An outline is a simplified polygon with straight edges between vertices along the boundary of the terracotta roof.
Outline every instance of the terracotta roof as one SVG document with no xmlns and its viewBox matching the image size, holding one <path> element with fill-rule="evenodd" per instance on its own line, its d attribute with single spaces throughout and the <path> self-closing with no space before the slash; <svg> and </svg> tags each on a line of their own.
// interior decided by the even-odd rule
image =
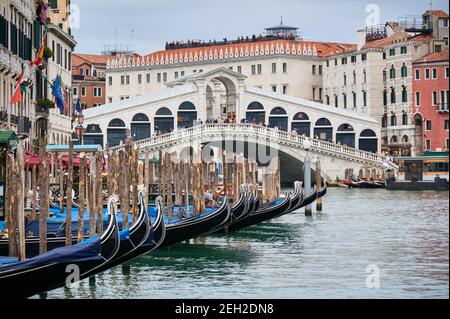
<svg viewBox="0 0 450 319">
<path fill-rule="evenodd" d="M 249 42 L 234 44 L 221 45 L 170 50 L 163 50 L 152 53 L 144 57 L 151 59 L 153 57 L 154 59 L 164 57 L 168 54 L 174 56 L 183 57 L 183 60 L 186 54 L 189 55 L 198 56 L 206 54 L 214 56 L 215 52 L 220 56 L 220 52 L 224 55 L 232 52 L 234 57 L 237 51 L 239 55 L 242 50 L 246 56 L 245 51 L 251 52 L 251 50 L 256 51 L 257 48 L 271 51 L 273 46 L 275 51 L 277 47 L 284 52 L 290 51 L 289 52 L 300 50 L 308 55 L 326 56 L 331 54 L 342 53 L 347 51 L 356 50 L 356 45 L 352 44 L 325 42 L 302 41 L 282 40 L 275 40 L 271 41 Z"/>
<path fill-rule="evenodd" d="M 432 15 L 437 16 L 439 18 L 449 18 L 449 15 L 445 12 L 441 10 L 431 10 Z"/>
<path fill-rule="evenodd" d="M 433 40 L 435 38 L 431 35 L 427 34 L 420 34 L 415 36 L 411 36 L 407 33 L 402 31 L 395 33 L 389 37 L 381 39 L 371 41 L 362 47 L 362 49 L 375 48 L 383 48 L 388 45 L 400 42 L 414 41 L 417 42 L 428 42 Z"/>
<path fill-rule="evenodd" d="M 444 61 L 448 62 L 449 60 L 449 51 L 448 47 L 445 51 L 431 53 L 427 55 L 414 61 L 415 65 L 417 63 L 424 63 L 439 62 Z"/>
<path fill-rule="evenodd" d="M 74 53 L 72 56 L 72 63 L 74 66 L 78 66 L 84 63 L 98 64 L 102 64 L 106 65 L 107 61 L 112 57 L 110 56 L 102 55 L 84 54 Z"/>
<path fill-rule="evenodd" d="M 410 39 L 410 41 L 421 42 L 429 42 L 433 40 L 435 38 L 432 35 L 428 34 L 417 34 L 419 35 L 412 36 Z"/>
</svg>

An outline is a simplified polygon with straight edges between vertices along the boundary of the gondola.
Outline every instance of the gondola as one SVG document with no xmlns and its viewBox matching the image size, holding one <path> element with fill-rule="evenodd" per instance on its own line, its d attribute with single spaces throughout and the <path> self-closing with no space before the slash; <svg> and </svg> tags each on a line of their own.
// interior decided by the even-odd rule
<svg viewBox="0 0 450 319">
<path fill-rule="evenodd" d="M 288 213 L 289 213 L 294 211 L 298 209 L 301 205 L 304 199 L 304 191 L 302 187 L 302 183 L 298 181 L 297 180 L 294 184 L 294 192 L 291 197 L 291 204 L 289 210 L 285 212 Z"/>
<path fill-rule="evenodd" d="M 352 179 L 353 182 L 358 185 L 358 188 L 369 189 L 376 189 L 385 188 L 385 185 L 379 182 L 374 181 L 370 180 L 371 181 L 364 179 Z"/>
<path fill-rule="evenodd" d="M 75 280 L 80 280 L 88 277 L 95 273 L 95 270 L 112 260 L 119 250 L 120 246 L 120 241 L 114 198 L 110 198 L 108 205 L 110 213 L 110 218 L 108 226 L 102 236 L 98 237 L 94 237 L 74 246 L 59 248 L 53 250 L 36 257 L 19 262 L 0 261 L 0 297 L 5 298 L 27 298 L 37 294 L 61 287 L 72 282 L 70 279 L 73 274 Z M 74 275 L 79 273 L 79 277 Z"/>
<path fill-rule="evenodd" d="M 343 187 L 350 188 L 360 188 L 360 184 L 356 183 L 352 180 L 341 180 L 340 178 L 336 178 L 336 180 L 338 183 L 338 185 Z"/>
<path fill-rule="evenodd" d="M 309 194 L 304 197 L 303 201 L 298 209 L 305 207 L 315 202 L 318 197 L 318 193 L 319 193 L 316 186 L 314 186 L 314 187 Z"/>
<path fill-rule="evenodd" d="M 222 227 L 228 220 L 231 212 L 230 211 L 229 203 L 227 197 L 224 197 L 219 207 L 210 212 L 192 216 L 179 221 L 170 222 L 165 224 L 165 236 L 162 243 L 158 248 L 162 248 L 177 243 L 187 240 L 206 233 L 212 229 Z"/>
<path fill-rule="evenodd" d="M 317 198 L 321 198 L 325 196 L 327 194 L 328 188 L 328 184 L 325 180 L 323 187 L 321 189 L 318 193 Z"/>
<path fill-rule="evenodd" d="M 242 220 L 233 224 L 229 226 L 228 231 L 235 231 L 245 227 L 248 227 L 273 218 L 289 210 L 291 202 L 290 197 L 292 196 L 287 193 L 286 197 L 278 199 L 279 200 L 269 202 L 260 206 L 258 210 L 255 211 Z"/>
<path fill-rule="evenodd" d="M 242 185 L 241 188 L 240 196 L 238 200 L 234 205 L 230 207 L 230 213 L 228 219 L 221 224 L 216 227 L 212 228 L 203 234 L 205 235 L 214 234 L 222 229 L 226 229 L 230 225 L 243 216 L 247 213 L 249 207 L 248 196 L 248 190 L 246 186 Z M 221 197 L 219 197 L 219 201 L 222 201 L 224 199 Z M 229 205 L 231 205 L 233 201 L 229 200 Z"/>
<path fill-rule="evenodd" d="M 129 238 L 121 240 L 121 249 L 116 257 L 111 261 L 103 266 L 99 271 L 103 271 L 124 263 L 137 257 L 147 253 L 155 249 L 163 242 L 165 235 L 165 230 L 164 217 L 160 198 L 158 199 L 157 206 L 157 213 L 155 221 L 150 226 L 150 218 L 147 212 L 147 207 L 145 204 L 145 200 L 140 192 L 139 201 L 140 213 L 136 223 L 129 229 Z M 126 248 L 122 249 L 124 241 Z M 143 225 L 146 225 L 145 230 Z"/>
</svg>

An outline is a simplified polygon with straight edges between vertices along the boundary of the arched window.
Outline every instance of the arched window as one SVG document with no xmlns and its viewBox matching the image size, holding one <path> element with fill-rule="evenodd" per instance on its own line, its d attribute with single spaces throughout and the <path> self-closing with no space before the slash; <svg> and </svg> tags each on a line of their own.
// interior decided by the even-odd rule
<svg viewBox="0 0 450 319">
<path fill-rule="evenodd" d="M 159 111 L 156 112 L 156 116 L 172 116 L 172 112 L 167 108 L 165 107 L 163 107 L 157 110 Z"/>
<path fill-rule="evenodd" d="M 403 63 L 401 70 L 401 74 L 402 78 L 408 77 L 407 76 L 407 67 L 405 63 Z"/>
<path fill-rule="evenodd" d="M 328 119 L 324 118 L 320 118 L 320 119 L 316 121 L 315 126 L 316 124 L 316 128 L 318 126 L 331 126 L 331 122 Z"/>
<path fill-rule="evenodd" d="M 390 143 L 393 144 L 398 143 L 398 140 L 397 135 L 396 137 L 395 135 L 391 137 Z"/>
<path fill-rule="evenodd" d="M 154 122 L 155 127 L 154 128 L 155 132 L 158 132 L 158 134 L 163 134 L 168 133 L 173 131 L 174 127 L 174 118 L 172 113 L 168 108 L 164 107 L 162 107 L 156 112 Z"/>
<path fill-rule="evenodd" d="M 109 123 L 108 127 L 124 127 L 126 126 L 123 120 L 119 119 L 114 119 Z"/>
<path fill-rule="evenodd" d="M 142 140 L 148 138 L 150 138 L 151 134 L 151 130 L 150 123 L 148 116 L 142 113 L 138 113 L 132 118 L 131 129 L 131 137 L 135 140 Z"/>
<path fill-rule="evenodd" d="M 402 125 L 408 125 L 408 114 L 405 112 L 403 112 L 402 117 Z"/>
<path fill-rule="evenodd" d="M 328 141 L 332 141 L 333 135 L 333 128 L 330 121 L 328 119 L 324 118 L 320 118 L 320 119 L 316 121 L 314 131 L 314 137 L 323 140 Z"/>
<path fill-rule="evenodd" d="M 178 128 L 189 128 L 193 126 L 195 121 L 197 121 L 197 112 L 195 107 L 193 103 L 189 102 L 183 102 L 179 107 L 177 115 Z"/>
<path fill-rule="evenodd" d="M 343 124 L 338 127 L 338 132 L 354 132 L 354 131 L 353 127 L 349 124 Z"/>
<path fill-rule="evenodd" d="M 304 135 L 308 137 L 310 137 L 311 133 L 311 123 L 309 117 L 306 113 L 300 112 L 296 114 L 295 114 L 293 118 L 293 121 L 291 125 L 293 131 L 300 135 Z"/>
<path fill-rule="evenodd" d="M 276 107 L 273 109 L 272 110 L 270 114 L 273 115 L 287 115 L 286 111 L 281 107 Z"/>
<path fill-rule="evenodd" d="M 338 127 L 338 129 L 336 135 L 336 143 L 345 145 L 346 146 L 354 148 L 355 146 L 355 133 L 353 127 L 349 124 L 343 124 Z"/>
<path fill-rule="evenodd" d="M 298 112 L 300 113 L 295 114 L 293 120 L 296 121 L 309 121 L 309 118 L 307 114 L 302 112 Z"/>
<path fill-rule="evenodd" d="M 136 114 L 132 119 L 132 122 L 149 122 L 149 120 L 148 116 L 142 113 L 140 113 Z"/>
<path fill-rule="evenodd" d="M 91 124 L 87 126 L 85 133 L 83 137 L 83 143 L 86 145 L 101 145 L 103 148 L 103 136 L 102 131 L 99 125 L 95 124 Z"/>
<path fill-rule="evenodd" d="M 264 108 L 262 104 L 258 102 L 254 102 L 250 103 L 247 109 L 248 110 L 264 110 Z"/>
<path fill-rule="evenodd" d="M 396 97 L 395 88 L 391 88 L 391 99 L 390 99 L 392 104 L 396 103 Z"/>
<path fill-rule="evenodd" d="M 260 124 L 260 123 L 265 124 L 265 112 L 264 108 L 262 104 L 258 102 L 253 102 L 251 103 L 250 103 L 247 109 L 246 115 L 246 119 L 249 123 Z"/>
<path fill-rule="evenodd" d="M 402 138 L 402 143 L 409 143 L 409 137 L 406 135 L 405 134 Z"/>
<path fill-rule="evenodd" d="M 396 73 L 394 65 L 391 65 L 390 72 L 390 79 L 395 79 L 396 75 Z"/>
<path fill-rule="evenodd" d="M 408 95 L 406 86 L 403 86 L 402 89 L 402 102 L 405 103 L 408 101 Z"/>
<path fill-rule="evenodd" d="M 395 113 L 394 112 L 391 116 L 390 126 L 396 126 L 397 124 L 397 118 Z"/>
<path fill-rule="evenodd" d="M 107 131 L 107 142 L 109 146 L 116 146 L 125 141 L 126 137 L 126 126 L 124 121 L 120 119 L 114 119 L 109 123 Z"/>
<path fill-rule="evenodd" d="M 287 112 L 281 107 L 276 107 L 271 111 L 269 119 L 269 127 L 277 127 L 281 130 L 286 131 L 288 130 L 288 119 Z"/>
<path fill-rule="evenodd" d="M 365 151 L 376 153 L 378 152 L 378 139 L 376 134 L 373 130 L 369 129 L 366 129 L 361 132 L 359 139 L 359 149 Z"/>
<path fill-rule="evenodd" d="M 387 119 L 388 117 L 386 113 L 384 113 L 382 117 L 382 127 L 385 128 L 387 127 L 387 123 L 388 119 Z"/>
</svg>

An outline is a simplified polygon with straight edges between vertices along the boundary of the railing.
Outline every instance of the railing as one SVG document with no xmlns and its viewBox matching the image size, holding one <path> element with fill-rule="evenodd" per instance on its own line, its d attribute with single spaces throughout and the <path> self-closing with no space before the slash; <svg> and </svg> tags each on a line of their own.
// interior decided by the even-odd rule
<svg viewBox="0 0 450 319">
<path fill-rule="evenodd" d="M 449 112 L 449 104 L 447 103 L 438 103 L 436 106 L 437 111 L 440 112 Z"/>
<path fill-rule="evenodd" d="M 29 134 L 31 129 L 31 123 L 28 117 L 23 116 L 19 116 L 21 117 L 18 117 L 18 128 L 17 130 L 18 134 Z"/>
<path fill-rule="evenodd" d="M 243 133 L 247 136 L 251 134 L 257 137 L 271 140 L 277 143 L 294 145 L 299 148 L 304 149 L 303 144 L 305 140 L 309 140 L 311 144 L 311 152 L 332 153 L 335 155 L 341 155 L 355 159 L 373 162 L 379 164 L 383 164 L 386 160 L 385 156 L 329 142 L 317 139 L 311 138 L 253 124 L 204 124 L 190 128 L 178 130 L 171 133 L 152 137 L 144 140 L 136 141 L 135 144 L 138 148 L 144 148 L 150 146 L 157 148 L 166 145 L 174 144 L 180 141 L 187 140 L 193 140 L 207 136 L 208 134 L 233 135 Z M 111 150 L 120 149 L 125 146 L 121 145 L 120 146 L 112 147 Z"/>
</svg>

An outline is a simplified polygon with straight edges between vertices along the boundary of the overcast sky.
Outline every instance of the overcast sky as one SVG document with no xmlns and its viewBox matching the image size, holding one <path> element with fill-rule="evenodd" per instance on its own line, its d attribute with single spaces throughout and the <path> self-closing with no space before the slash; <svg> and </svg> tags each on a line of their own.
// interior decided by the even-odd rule
<svg viewBox="0 0 450 319">
<path fill-rule="evenodd" d="M 116 29 L 119 43 L 132 45 L 136 53 L 147 54 L 153 51 L 163 49 L 166 41 L 194 39 L 209 40 L 222 40 L 225 36 L 230 40 L 242 35 L 260 34 L 267 27 L 279 24 L 281 15 L 285 24 L 299 27 L 304 39 L 309 40 L 356 43 L 356 29 L 366 26 L 366 20 L 370 13 L 366 13 L 367 5 L 376 4 L 379 9 L 380 22 L 396 20 L 400 16 L 421 14 L 430 7 L 430 0 L 381 0 L 377 1 L 353 0 L 189 0 L 72 0 L 72 4 L 79 8 L 79 18 L 71 19 L 77 24 L 79 19 L 79 27 L 73 27 L 73 34 L 77 42 L 76 52 L 100 54 L 102 44 L 112 44 L 116 42 Z M 442 9 L 448 12 L 448 0 L 433 0 L 433 9 Z"/>
</svg>

